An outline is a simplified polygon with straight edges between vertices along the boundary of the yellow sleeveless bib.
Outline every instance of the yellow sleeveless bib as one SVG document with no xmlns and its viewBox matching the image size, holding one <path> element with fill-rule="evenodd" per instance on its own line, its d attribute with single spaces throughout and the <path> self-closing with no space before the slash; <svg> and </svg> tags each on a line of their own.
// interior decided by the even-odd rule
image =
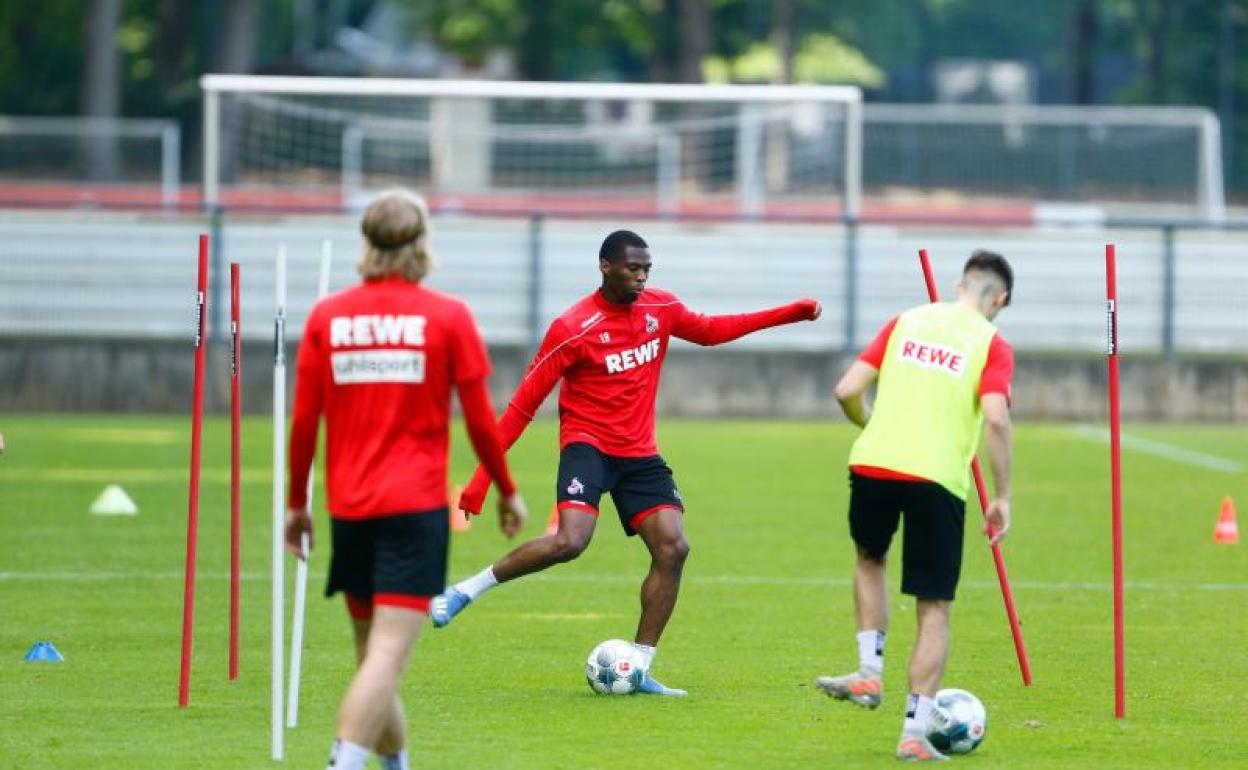
<svg viewBox="0 0 1248 770">
<path fill-rule="evenodd" d="M 983 419 L 978 394 L 980 379 L 996 327 L 977 311 L 957 303 L 935 303 L 910 310 L 900 315 L 889 340 L 879 375 L 872 417 L 850 451 L 849 464 L 879 467 L 935 481 L 964 501 L 969 488 L 969 464 L 975 453 Z"/>
</svg>

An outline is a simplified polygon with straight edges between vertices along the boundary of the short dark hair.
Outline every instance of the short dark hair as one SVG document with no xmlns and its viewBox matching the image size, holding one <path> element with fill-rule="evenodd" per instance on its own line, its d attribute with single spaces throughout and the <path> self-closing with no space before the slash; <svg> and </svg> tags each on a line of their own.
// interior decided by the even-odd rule
<svg viewBox="0 0 1248 770">
<path fill-rule="evenodd" d="M 633 231 L 625 230 L 618 230 L 609 234 L 602 243 L 599 254 L 600 260 L 615 261 L 623 257 L 628 247 L 643 248 L 648 248 L 646 241 Z"/>
<path fill-rule="evenodd" d="M 992 272 L 1004 283 L 1007 293 L 1005 305 L 1009 305 L 1013 297 L 1013 289 L 1014 281 L 1012 269 L 1008 262 L 1001 254 L 981 249 L 973 252 L 965 264 L 963 271 L 964 275 L 973 270 Z"/>
</svg>

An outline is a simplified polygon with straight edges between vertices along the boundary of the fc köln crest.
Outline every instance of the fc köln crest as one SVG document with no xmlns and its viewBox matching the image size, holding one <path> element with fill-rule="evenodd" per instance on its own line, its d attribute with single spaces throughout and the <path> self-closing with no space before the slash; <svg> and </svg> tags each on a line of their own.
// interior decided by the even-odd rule
<svg viewBox="0 0 1248 770">
<path fill-rule="evenodd" d="M 658 319 L 648 314 L 645 315 L 646 329 L 646 333 L 653 333 L 657 331 L 659 327 L 659 323 Z"/>
</svg>

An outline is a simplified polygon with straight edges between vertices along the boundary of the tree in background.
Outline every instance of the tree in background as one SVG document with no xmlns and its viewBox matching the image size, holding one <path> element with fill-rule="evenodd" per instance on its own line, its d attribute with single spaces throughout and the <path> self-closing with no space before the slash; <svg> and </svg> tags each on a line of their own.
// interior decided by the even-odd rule
<svg viewBox="0 0 1248 770">
<path fill-rule="evenodd" d="M 7 0 L 0 4 L 0 103 L 6 113 L 30 115 L 112 114 L 177 118 L 190 140 L 183 145 L 194 154 L 199 126 L 198 75 L 212 69 L 306 74 L 317 71 L 307 56 L 309 45 L 332 46 L 333 31 L 357 23 L 381 3 L 398 3 L 419 10 L 426 20 L 423 35 L 468 66 L 499 50 L 514 60 L 516 76 L 532 79 L 702 82 L 706 77 L 759 82 L 828 81 L 857 83 L 868 90 L 868 98 L 889 101 L 930 101 L 932 65 L 945 58 L 1007 59 L 1027 63 L 1037 75 L 1037 98 L 1046 103 L 1208 105 L 1222 117 L 1228 184 L 1248 192 L 1248 154 L 1233 151 L 1248 135 L 1248 46 L 1241 42 L 1248 27 L 1248 0 L 1050 0 L 1041 6 L 1009 0 L 914 0 L 906 3 L 854 0 L 511 0 Z"/>
<path fill-rule="evenodd" d="M 121 15 L 121 0 L 92 0 L 85 25 L 85 56 L 83 62 L 81 112 L 84 117 L 104 121 L 117 118 L 120 114 L 122 87 L 120 51 L 117 44 Z M 94 181 L 115 181 L 121 178 L 121 161 L 120 146 L 116 136 L 100 133 L 84 136 L 82 149 L 87 178 Z"/>
</svg>

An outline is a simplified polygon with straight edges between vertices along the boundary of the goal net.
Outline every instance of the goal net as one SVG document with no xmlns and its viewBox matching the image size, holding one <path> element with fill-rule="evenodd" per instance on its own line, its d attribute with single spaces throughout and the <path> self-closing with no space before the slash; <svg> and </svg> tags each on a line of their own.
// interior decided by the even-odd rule
<svg viewBox="0 0 1248 770">
<path fill-rule="evenodd" d="M 1219 220 L 1225 214 L 1219 122 L 1211 112 L 1202 108 L 1023 105 L 867 104 L 864 110 L 864 185 L 872 198 L 909 195 L 956 196 L 965 201 L 994 199 L 1062 204 L 1093 204 L 1120 214 L 1177 215 Z"/>
<path fill-rule="evenodd" d="M 400 184 L 420 190 L 440 210 L 511 213 L 743 216 L 850 217 L 858 214 L 861 162 L 861 92 L 855 87 L 809 86 L 730 86 L 316 78 L 210 75 L 202 80 L 205 103 L 204 195 L 207 205 L 334 209 L 356 209 L 379 190 Z"/>
</svg>

